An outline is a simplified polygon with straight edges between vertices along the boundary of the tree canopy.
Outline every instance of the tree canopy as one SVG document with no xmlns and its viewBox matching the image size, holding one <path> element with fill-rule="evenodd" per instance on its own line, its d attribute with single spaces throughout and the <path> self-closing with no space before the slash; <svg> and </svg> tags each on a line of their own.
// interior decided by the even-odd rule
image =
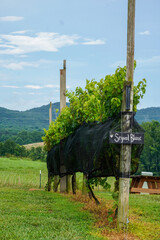
<svg viewBox="0 0 160 240">
<path fill-rule="evenodd" d="M 153 172 L 155 176 L 156 175 L 159 176 L 160 174 L 160 123 L 157 121 L 151 121 L 153 122 L 148 122 L 142 123 L 142 127 L 144 128 L 145 132 L 144 148 L 142 153 L 141 155 L 139 167 L 137 174 L 139 174 L 143 171 Z"/>
<path fill-rule="evenodd" d="M 116 116 L 121 111 L 123 88 L 126 76 L 126 67 L 118 67 L 113 75 L 106 75 L 104 79 L 103 78 L 98 82 L 95 80 L 86 80 L 86 85 L 84 89 L 78 87 L 73 91 L 67 91 L 66 94 L 69 100 L 70 106 L 63 109 L 55 121 L 51 123 L 48 130 L 45 129 L 45 135 L 43 138 L 47 150 L 49 151 L 54 145 L 58 143 L 63 139 L 73 133 L 78 126 L 83 124 L 83 122 L 92 122 L 97 121 L 101 122 L 104 121 L 110 117 Z M 140 101 L 144 94 L 146 90 L 146 80 L 144 79 L 138 83 L 137 86 L 134 86 L 134 97 L 133 101 L 134 111 L 138 110 L 137 109 L 137 105 Z"/>
</svg>

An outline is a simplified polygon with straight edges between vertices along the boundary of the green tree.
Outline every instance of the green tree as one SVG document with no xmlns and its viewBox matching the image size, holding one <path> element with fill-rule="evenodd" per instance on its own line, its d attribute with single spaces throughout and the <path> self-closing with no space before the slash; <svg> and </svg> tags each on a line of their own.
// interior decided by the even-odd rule
<svg viewBox="0 0 160 240">
<path fill-rule="evenodd" d="M 1 143 L 0 141 L 0 156 L 4 156 L 3 145 L 2 141 Z"/>
<path fill-rule="evenodd" d="M 13 155 L 16 147 L 16 143 L 13 141 L 9 139 L 5 141 L 3 145 L 3 150 L 6 156 L 6 154 L 10 154 Z"/>
<path fill-rule="evenodd" d="M 160 134 L 160 123 L 157 121 L 151 121 L 153 122 L 148 122 L 142 123 L 142 127 L 144 128 L 145 132 L 144 147 L 140 160 L 139 168 L 137 174 L 140 174 L 141 171 L 148 171 L 152 172 L 156 175 L 160 175 Z"/>
<path fill-rule="evenodd" d="M 27 152 L 24 146 L 21 146 L 18 144 L 17 143 L 14 151 L 14 155 L 20 157 L 27 157 Z"/>
<path fill-rule="evenodd" d="M 46 151 L 44 151 L 42 147 L 35 147 L 37 148 L 33 147 L 29 150 L 28 151 L 28 156 L 34 161 L 38 160 L 43 161 L 47 160 L 46 159 Z"/>
</svg>

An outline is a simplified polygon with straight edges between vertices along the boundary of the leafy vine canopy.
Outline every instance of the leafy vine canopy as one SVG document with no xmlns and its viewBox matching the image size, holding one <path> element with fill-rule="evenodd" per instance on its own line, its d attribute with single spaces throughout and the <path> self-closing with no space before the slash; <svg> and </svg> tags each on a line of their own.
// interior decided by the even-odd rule
<svg viewBox="0 0 160 240">
<path fill-rule="evenodd" d="M 126 67 L 118 67 L 113 75 L 106 75 L 104 79 L 103 78 L 98 82 L 94 80 L 86 80 L 86 85 L 84 89 L 78 87 L 73 91 L 67 91 L 66 94 L 69 100 L 70 105 L 65 107 L 58 116 L 55 121 L 51 123 L 48 130 L 44 129 L 46 135 L 42 138 L 45 143 L 46 150 L 49 151 L 54 145 L 58 143 L 63 139 L 73 133 L 77 127 L 85 122 L 93 122 L 95 121 L 102 122 L 109 118 L 117 115 L 121 111 L 123 90 L 124 83 L 126 80 Z M 147 80 L 143 79 L 138 82 L 137 86 L 134 86 L 133 103 L 133 109 L 136 113 L 137 110 L 137 106 L 144 95 L 146 91 L 146 81 Z M 135 66 L 136 68 L 136 61 Z"/>
</svg>

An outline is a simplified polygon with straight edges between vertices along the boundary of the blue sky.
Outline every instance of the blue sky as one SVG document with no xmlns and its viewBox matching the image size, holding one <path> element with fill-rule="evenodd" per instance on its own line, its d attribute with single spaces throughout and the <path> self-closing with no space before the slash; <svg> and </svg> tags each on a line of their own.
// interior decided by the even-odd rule
<svg viewBox="0 0 160 240">
<path fill-rule="evenodd" d="M 86 79 L 90 80 L 94 78 L 98 81 L 106 75 L 114 73 L 115 69 L 126 64 L 127 34 L 127 0 L 65 0 L 0 0 L 0 107 L 16 110 L 25 110 L 44 105 L 49 104 L 50 101 L 55 102 L 59 101 L 59 90 L 60 69 L 63 68 L 63 60 L 66 59 L 67 63 L 67 86 L 70 90 L 74 90 L 76 86 L 85 86 Z M 137 61 L 137 67 L 134 76 L 134 80 L 135 84 L 144 77 L 147 81 L 147 91 L 145 96 L 138 107 L 139 109 L 154 106 L 160 106 L 160 13 L 160 0 L 136 0 L 136 7 L 135 48 L 135 58 Z"/>
</svg>

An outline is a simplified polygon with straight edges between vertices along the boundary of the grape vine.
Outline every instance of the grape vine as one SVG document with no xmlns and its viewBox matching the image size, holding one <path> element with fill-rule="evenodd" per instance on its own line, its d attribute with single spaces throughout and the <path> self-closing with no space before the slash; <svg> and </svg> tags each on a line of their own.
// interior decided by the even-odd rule
<svg viewBox="0 0 160 240">
<path fill-rule="evenodd" d="M 122 99 L 123 87 L 126 75 L 126 67 L 118 67 L 113 75 L 106 75 L 104 79 L 103 78 L 98 82 L 94 80 L 86 80 L 86 85 L 84 89 L 78 87 L 73 91 L 67 91 L 66 94 L 69 100 L 70 106 L 63 109 L 54 122 L 51 123 L 48 130 L 44 129 L 46 135 L 42 138 L 45 143 L 45 148 L 48 152 L 56 144 L 66 137 L 73 133 L 78 126 L 83 124 L 83 122 L 92 122 L 97 121 L 101 122 L 106 120 L 107 118 L 116 116 L 121 110 Z M 137 106 L 140 100 L 144 96 L 146 89 L 146 80 L 142 79 L 134 88 L 133 108 L 135 112 L 137 110 Z M 136 62 L 135 65 L 136 68 Z"/>
</svg>

